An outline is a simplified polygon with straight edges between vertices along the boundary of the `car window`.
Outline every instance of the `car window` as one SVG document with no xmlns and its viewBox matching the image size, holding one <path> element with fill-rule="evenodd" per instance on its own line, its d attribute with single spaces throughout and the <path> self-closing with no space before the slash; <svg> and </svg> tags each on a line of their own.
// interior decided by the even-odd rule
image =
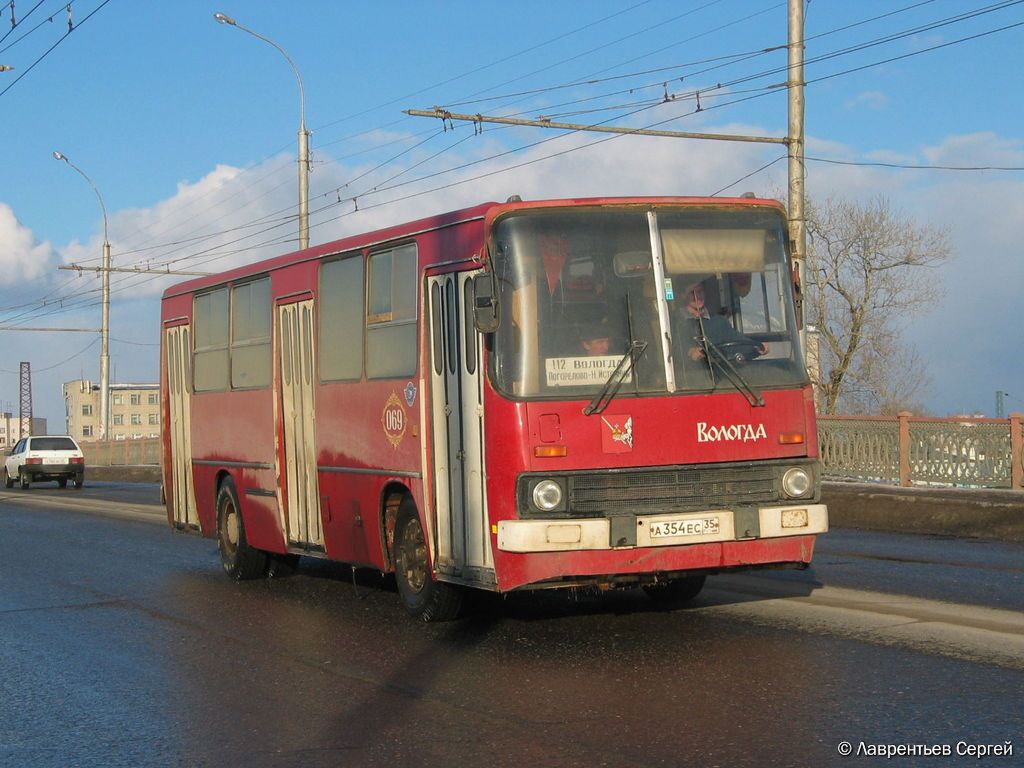
<svg viewBox="0 0 1024 768">
<path fill-rule="evenodd" d="M 77 446 L 71 438 L 67 437 L 39 437 L 30 439 L 31 450 L 42 451 L 52 450 L 71 451 L 78 450 Z"/>
</svg>

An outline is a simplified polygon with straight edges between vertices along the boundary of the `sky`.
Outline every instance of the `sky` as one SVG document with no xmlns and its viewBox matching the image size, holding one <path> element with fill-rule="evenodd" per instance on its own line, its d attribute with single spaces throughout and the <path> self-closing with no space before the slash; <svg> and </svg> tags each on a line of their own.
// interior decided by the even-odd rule
<svg viewBox="0 0 1024 768">
<path fill-rule="evenodd" d="M 285 49 L 302 76 L 313 169 L 310 179 L 311 244 L 515 194 L 527 199 L 629 195 L 779 194 L 786 186 L 786 162 L 780 145 L 637 137 L 457 123 L 405 116 L 401 110 L 440 107 L 459 112 L 707 132 L 784 136 L 787 130 L 785 82 L 787 3 L 755 0 L 625 0 L 484 2 L 247 2 L 75 0 L 69 34 L 65 0 L 16 0 L 14 28 L 6 4 L 0 18 L 0 77 L 0 327 L 99 328 L 99 276 L 57 269 L 71 263 L 97 267 L 104 235 L 100 202 L 84 178 L 52 155 L 57 150 L 89 176 L 103 198 L 114 266 L 218 271 L 296 249 L 298 85 L 286 58 L 264 41 L 213 19 L 218 10 Z M 905 319 L 902 338 L 917 349 L 933 384 L 923 403 L 935 414 L 994 413 L 996 389 L 1007 392 L 1007 411 L 1024 411 L 1024 349 L 1017 320 L 1024 277 L 1024 120 L 1019 79 L 1024 66 L 1024 1 L 812 0 L 806 5 L 806 189 L 813 199 L 833 195 L 863 202 L 879 194 L 917 223 L 947 229 L 954 258 L 921 278 L 939 282 L 945 295 L 930 311 Z M 0 410 L 19 410 L 19 361 L 31 361 L 35 416 L 47 417 L 51 433 L 64 428 L 63 382 L 100 376 L 98 333 L 0 331 Z M 187 277 L 112 274 L 110 344 L 112 382 L 152 382 L 159 373 L 159 293 Z M 1019 170 L 956 171 L 870 165 L 999 167 Z"/>
</svg>

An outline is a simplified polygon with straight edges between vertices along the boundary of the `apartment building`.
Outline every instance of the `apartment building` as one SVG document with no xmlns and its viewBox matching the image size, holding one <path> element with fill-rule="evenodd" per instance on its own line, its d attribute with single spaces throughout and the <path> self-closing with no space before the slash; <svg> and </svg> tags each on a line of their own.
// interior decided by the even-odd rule
<svg viewBox="0 0 1024 768">
<path fill-rule="evenodd" d="M 2 412 L 0 416 L 0 451 L 5 451 L 11 448 L 22 438 L 20 417 L 10 412 Z M 47 435 L 47 420 L 43 418 L 33 418 L 31 424 L 31 434 L 38 435 Z"/>
<path fill-rule="evenodd" d="M 155 384 L 111 384 L 109 388 L 110 433 L 107 438 L 113 440 L 137 439 L 160 436 L 159 384 Z M 77 440 L 86 442 L 100 439 L 100 386 L 88 380 L 74 380 L 64 384 L 63 388 L 66 410 L 67 433 Z"/>
</svg>

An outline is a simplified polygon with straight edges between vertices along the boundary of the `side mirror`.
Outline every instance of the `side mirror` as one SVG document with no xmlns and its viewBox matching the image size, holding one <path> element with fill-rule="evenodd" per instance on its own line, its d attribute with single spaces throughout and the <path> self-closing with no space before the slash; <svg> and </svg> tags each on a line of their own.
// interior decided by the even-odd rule
<svg viewBox="0 0 1024 768">
<path fill-rule="evenodd" d="M 498 329 L 500 322 L 500 308 L 496 283 L 493 277 L 493 271 L 476 275 L 473 279 L 473 319 L 475 327 L 480 333 L 492 333 Z"/>
</svg>

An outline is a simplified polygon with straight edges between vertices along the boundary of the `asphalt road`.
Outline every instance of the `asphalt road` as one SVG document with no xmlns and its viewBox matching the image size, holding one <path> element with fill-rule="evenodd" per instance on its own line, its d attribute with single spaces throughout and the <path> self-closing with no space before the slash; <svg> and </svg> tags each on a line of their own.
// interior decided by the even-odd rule
<svg viewBox="0 0 1024 768">
<path fill-rule="evenodd" d="M 1014 755 L 984 760 L 1009 765 L 1024 762 L 1024 546 L 840 531 L 822 537 L 813 569 L 715 577 L 691 608 L 662 610 L 637 590 L 599 594 L 539 593 L 476 600 L 469 618 L 443 625 L 418 625 L 402 613 L 392 586 L 374 574 L 309 560 L 293 578 L 235 584 L 221 574 L 214 541 L 169 531 L 156 506 L 156 487 L 93 483 L 78 492 L 41 486 L 0 492 L 0 766 L 398 766 L 409 765 L 608 766 L 904 764 L 917 765 L 978 764 L 972 756 L 957 757 L 957 745 L 1013 745 Z M 950 746 L 951 757 L 842 757 L 843 742 L 870 750 L 889 745 Z"/>
</svg>

